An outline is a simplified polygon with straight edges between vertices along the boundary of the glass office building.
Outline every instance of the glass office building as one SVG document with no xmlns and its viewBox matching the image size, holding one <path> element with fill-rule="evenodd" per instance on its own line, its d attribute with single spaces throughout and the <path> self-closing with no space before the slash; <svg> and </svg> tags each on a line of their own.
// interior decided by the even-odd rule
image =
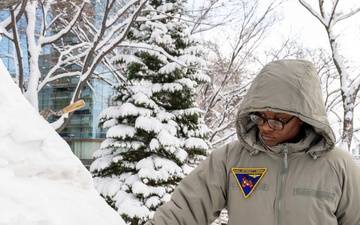
<svg viewBox="0 0 360 225">
<path fill-rule="evenodd" d="M 107 108 L 111 103 L 111 98 L 114 94 L 112 89 L 101 81 L 95 79 L 90 81 L 91 89 L 89 86 L 85 86 L 82 93 L 82 98 L 86 103 L 85 107 L 75 111 L 67 126 L 59 133 L 70 146 L 74 153 L 83 163 L 87 167 L 91 164 L 93 152 L 99 148 L 101 143 L 105 138 L 106 130 L 98 127 L 98 121 L 99 115 L 103 109 Z M 56 111 L 60 110 L 69 104 L 71 98 L 77 83 L 78 78 L 64 78 L 42 89 L 39 94 L 39 108 L 43 109 L 47 108 Z M 50 116 L 48 120 L 51 123 L 59 118 L 56 116 Z"/>
<path fill-rule="evenodd" d="M 98 127 L 98 118 L 101 111 L 111 105 L 111 101 L 114 91 L 109 85 L 99 79 L 90 79 L 82 91 L 81 99 L 85 100 L 86 106 L 79 110 L 75 111 L 71 119 L 65 128 L 59 133 L 68 143 L 76 156 L 87 166 L 91 165 L 93 152 L 99 148 L 102 141 L 104 140 L 106 131 Z M 39 93 L 39 109 L 51 109 L 55 111 L 60 110 L 69 104 L 79 78 L 77 77 L 66 77 L 50 83 L 41 89 Z M 8 56 L 15 52 L 13 43 L 5 38 L 0 39 L 1 46 L 0 53 L 3 62 L 13 77 L 18 73 L 17 63 L 13 58 Z M 59 56 L 59 51 L 54 51 L 52 47 L 47 46 L 43 48 L 39 60 L 39 68 L 42 75 L 47 74 Z M 29 76 L 29 68 L 26 67 L 28 58 L 25 32 L 27 25 L 25 18 L 23 16 L 18 23 L 19 29 L 19 35 L 25 68 L 23 68 L 26 90 L 26 80 Z M 80 42 L 76 36 L 69 33 L 61 39 L 61 44 L 68 45 L 74 45 Z M 91 4 L 87 10 L 88 13 L 93 12 L 95 16 L 101 8 L 98 8 L 99 4 L 95 1 L 91 0 Z M 81 71 L 81 68 L 75 64 L 65 66 L 60 72 L 71 71 Z M 101 74 L 104 77 L 111 80 L 111 76 L 106 76 L 109 72 L 100 65 L 96 68 L 96 72 Z M 5 18 L 9 17 L 8 11 L 3 11 L 0 17 Z M 58 119 L 54 116 L 50 116 L 48 120 L 51 123 Z M 56 33 L 60 31 L 53 30 L 52 32 Z M 40 9 L 39 16 L 42 15 Z M 94 16 L 95 21 L 98 18 Z"/>
<path fill-rule="evenodd" d="M 81 93 L 81 98 L 86 103 L 85 107 L 75 111 L 69 122 L 64 129 L 59 133 L 70 146 L 75 155 L 81 160 L 86 167 L 89 167 L 92 161 L 92 153 L 99 148 L 101 143 L 105 139 L 106 131 L 98 126 L 98 119 L 102 110 L 110 106 L 112 97 L 114 94 L 114 90 L 110 85 L 99 79 L 91 78 L 84 87 Z M 50 83 L 39 92 L 39 109 L 52 109 L 54 112 L 60 110 L 69 104 L 80 77 L 65 77 Z M 52 67 L 51 62 L 59 57 L 59 52 L 49 50 L 47 54 L 40 55 L 40 69 L 43 74 L 47 74 Z M 62 42 L 68 45 L 73 45 L 79 42 L 77 38 L 70 34 L 63 37 Z M 95 71 L 110 80 L 112 79 L 110 75 L 106 76 L 109 71 L 99 65 Z M 75 64 L 71 64 L 62 69 L 70 72 L 81 71 L 81 68 Z M 50 123 L 59 119 L 55 116 L 51 116 L 48 120 Z"/>
</svg>

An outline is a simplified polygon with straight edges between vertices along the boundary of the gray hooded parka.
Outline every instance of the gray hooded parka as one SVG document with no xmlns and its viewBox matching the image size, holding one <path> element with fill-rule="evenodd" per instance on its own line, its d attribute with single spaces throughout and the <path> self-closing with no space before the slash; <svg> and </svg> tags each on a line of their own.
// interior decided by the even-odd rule
<svg viewBox="0 0 360 225">
<path fill-rule="evenodd" d="M 216 219 L 223 208 L 227 208 L 229 217 L 228 225 L 355 225 L 360 224 L 360 172 L 359 167 L 347 152 L 336 147 L 334 134 L 329 124 L 323 101 L 319 80 L 316 70 L 311 62 L 300 60 L 281 60 L 267 64 L 256 77 L 241 104 L 237 117 L 237 124 L 238 140 L 213 151 L 211 155 L 187 176 L 181 182 L 174 192 L 170 201 L 159 207 L 154 216 L 154 220 L 147 222 L 147 224 L 163 225 L 209 225 Z M 248 119 L 248 113 L 268 110 L 297 116 L 308 125 L 305 131 L 305 137 L 297 143 L 283 143 L 273 147 L 264 145 L 258 133 L 258 127 Z"/>
</svg>

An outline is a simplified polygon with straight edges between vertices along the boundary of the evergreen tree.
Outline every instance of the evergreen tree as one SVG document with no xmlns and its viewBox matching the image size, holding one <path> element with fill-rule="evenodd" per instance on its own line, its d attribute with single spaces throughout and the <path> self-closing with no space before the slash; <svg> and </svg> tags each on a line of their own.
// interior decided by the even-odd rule
<svg viewBox="0 0 360 225">
<path fill-rule="evenodd" d="M 131 54 L 118 55 L 114 61 L 123 67 L 129 82 L 117 85 L 118 94 L 114 97 L 114 101 L 118 104 L 103 111 L 100 117 L 100 125 L 108 130 L 106 139 L 94 154 L 95 159 L 90 170 L 94 177 L 95 187 L 112 207 L 118 211 L 125 221 L 130 224 L 141 224 L 152 217 L 157 207 L 169 200 L 170 196 L 178 182 L 200 161 L 207 155 L 210 146 L 206 140 L 210 132 L 203 120 L 201 111 L 196 104 L 197 88 L 199 84 L 209 81 L 208 77 L 200 72 L 200 68 L 204 66 L 204 62 L 201 58 L 201 52 L 198 42 L 188 33 L 188 26 L 181 18 L 181 14 L 184 10 L 184 1 L 170 1 L 152 0 L 127 37 L 132 45 L 138 44 L 136 48 L 131 49 Z"/>
</svg>

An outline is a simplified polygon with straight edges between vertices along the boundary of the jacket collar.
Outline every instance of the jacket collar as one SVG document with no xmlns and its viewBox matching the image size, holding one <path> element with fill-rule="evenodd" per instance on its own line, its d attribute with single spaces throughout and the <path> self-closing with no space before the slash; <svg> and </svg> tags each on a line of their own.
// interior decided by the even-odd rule
<svg viewBox="0 0 360 225">
<path fill-rule="evenodd" d="M 258 129 L 255 125 L 246 137 L 248 137 L 245 142 L 245 145 L 247 145 L 247 148 L 251 155 L 255 155 L 261 152 L 278 154 L 282 154 L 286 146 L 290 153 L 300 153 L 309 154 L 315 158 L 324 154 L 324 149 L 319 148 L 318 142 L 322 139 L 311 127 L 305 130 L 305 135 L 299 142 L 293 143 L 282 143 L 276 146 L 271 147 L 266 145 L 263 141 L 261 135 L 259 135 Z"/>
</svg>

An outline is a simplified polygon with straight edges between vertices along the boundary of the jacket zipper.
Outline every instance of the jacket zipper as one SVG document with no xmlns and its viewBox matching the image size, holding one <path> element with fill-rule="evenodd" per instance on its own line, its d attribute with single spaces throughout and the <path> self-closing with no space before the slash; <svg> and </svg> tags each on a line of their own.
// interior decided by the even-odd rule
<svg viewBox="0 0 360 225">
<path fill-rule="evenodd" d="M 280 161 L 280 167 L 278 179 L 277 191 L 276 195 L 275 204 L 275 225 L 281 225 L 281 211 L 283 200 L 283 190 L 285 186 L 285 182 L 287 174 L 288 162 L 288 146 L 289 145 L 285 144 L 283 150 L 283 154 Z"/>
</svg>

